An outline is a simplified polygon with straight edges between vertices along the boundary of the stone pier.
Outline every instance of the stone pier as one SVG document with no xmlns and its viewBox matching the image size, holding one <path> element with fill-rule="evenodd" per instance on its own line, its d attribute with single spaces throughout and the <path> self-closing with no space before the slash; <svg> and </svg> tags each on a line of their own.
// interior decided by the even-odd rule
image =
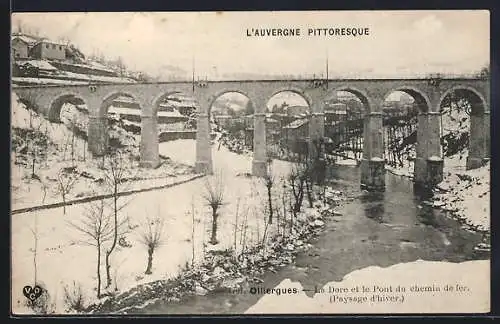
<svg viewBox="0 0 500 324">
<path fill-rule="evenodd" d="M 150 168 L 156 168 L 160 165 L 159 152 L 159 142 L 158 137 L 157 116 L 141 116 L 141 132 L 140 155 L 140 166 Z"/>
<path fill-rule="evenodd" d="M 88 134 L 88 149 L 91 154 L 96 157 L 105 155 L 107 151 L 108 146 L 107 117 L 93 116 L 89 116 Z"/>
<path fill-rule="evenodd" d="M 310 119 L 309 124 L 309 135 L 310 141 L 308 146 L 311 158 L 324 158 L 322 149 L 318 151 L 324 137 L 324 113 L 320 112 L 313 112 Z"/>
<path fill-rule="evenodd" d="M 197 120 L 197 129 L 196 152 L 196 158 L 195 171 L 198 173 L 213 174 L 212 152 L 210 142 L 210 129 L 209 118 L 208 114 L 204 113 L 199 113 Z"/>
<path fill-rule="evenodd" d="M 442 117 L 440 112 L 428 112 L 427 137 L 427 155 L 426 186 L 432 187 L 443 180 L 443 158 L 441 142 L 441 125 Z"/>
<path fill-rule="evenodd" d="M 471 114 L 470 118 L 470 122 L 469 153 L 467 158 L 466 167 L 468 169 L 474 169 L 483 166 L 488 161 L 490 156 L 490 116 L 489 111 L 479 114 Z"/>
<path fill-rule="evenodd" d="M 417 118 L 418 120 L 417 130 L 416 147 L 416 158 L 414 162 L 414 182 L 418 185 L 424 185 L 426 180 L 427 168 L 427 141 L 428 119 L 428 114 L 425 112 L 420 112 Z"/>
<path fill-rule="evenodd" d="M 418 117 L 416 152 L 416 157 L 414 169 L 414 184 L 420 187 L 431 187 L 443 180 L 443 157 L 441 143 L 441 113 L 437 111 L 433 112 L 420 113 Z"/>
<path fill-rule="evenodd" d="M 267 175 L 267 163 L 266 140 L 266 127 L 265 122 L 266 114 L 262 112 L 263 113 L 254 113 L 254 141 L 253 139 L 254 154 L 252 164 L 252 175 L 254 176 L 263 177 Z"/>
<path fill-rule="evenodd" d="M 385 190 L 385 162 L 384 158 L 383 125 L 383 116 L 382 112 L 371 112 L 365 116 L 364 123 L 364 136 L 363 157 L 361 163 L 361 185 L 364 189 L 371 190 Z"/>
</svg>

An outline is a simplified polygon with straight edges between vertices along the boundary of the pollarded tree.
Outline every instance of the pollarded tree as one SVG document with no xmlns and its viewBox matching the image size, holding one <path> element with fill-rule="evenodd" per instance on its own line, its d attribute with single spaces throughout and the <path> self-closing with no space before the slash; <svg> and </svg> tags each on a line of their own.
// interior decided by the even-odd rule
<svg viewBox="0 0 500 324">
<path fill-rule="evenodd" d="M 147 249 L 148 259 L 145 274 L 152 274 L 153 253 L 164 243 L 164 235 L 163 231 L 164 223 L 164 219 L 158 215 L 154 218 L 147 217 L 145 221 L 141 224 L 139 234 L 139 240 Z"/>
<path fill-rule="evenodd" d="M 212 214 L 212 230 L 210 243 L 214 245 L 218 243 L 217 238 L 217 220 L 219 216 L 219 211 L 220 207 L 224 204 L 224 188 L 223 184 L 222 177 L 218 176 L 214 183 L 212 183 L 208 180 L 206 180 L 205 185 L 206 192 L 203 196 L 204 199 L 211 208 Z"/>
</svg>

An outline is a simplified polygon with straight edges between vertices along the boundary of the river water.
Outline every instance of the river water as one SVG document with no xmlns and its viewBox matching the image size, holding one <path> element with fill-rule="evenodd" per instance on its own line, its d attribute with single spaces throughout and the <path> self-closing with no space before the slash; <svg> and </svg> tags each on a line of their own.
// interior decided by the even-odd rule
<svg viewBox="0 0 500 324">
<path fill-rule="evenodd" d="M 275 273 L 268 272 L 259 286 L 273 288 L 286 278 L 300 282 L 304 289 L 312 289 L 316 286 L 321 287 L 332 281 L 340 281 L 347 274 L 355 270 L 371 266 L 387 267 L 399 263 L 418 260 L 459 262 L 468 260 L 489 259 L 489 253 L 475 252 L 474 247 L 483 240 L 483 234 L 464 229 L 459 222 L 447 216 L 445 212 L 421 205 L 422 198 L 414 193 L 412 182 L 407 178 L 387 173 L 386 178 L 386 191 L 382 193 L 370 193 L 360 189 L 360 168 L 351 166 L 333 166 L 328 171 L 328 183 L 333 189 L 342 191 L 354 198 L 337 209 L 343 216 L 328 222 L 323 232 L 311 242 L 314 246 L 298 255 L 294 264 L 283 267 Z M 218 292 L 200 296 L 190 296 L 178 303 L 173 304 L 159 301 L 134 312 L 152 314 L 241 314 L 257 302 L 261 295 L 243 294 L 224 292 Z"/>
</svg>

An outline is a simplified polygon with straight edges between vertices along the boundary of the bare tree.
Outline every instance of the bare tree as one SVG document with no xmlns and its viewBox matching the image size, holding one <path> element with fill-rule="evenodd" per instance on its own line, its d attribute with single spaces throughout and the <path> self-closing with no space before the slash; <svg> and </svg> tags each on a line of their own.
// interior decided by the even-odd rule
<svg viewBox="0 0 500 324">
<path fill-rule="evenodd" d="M 292 190 L 292 193 L 294 200 L 292 203 L 292 212 L 295 217 L 301 209 L 304 196 L 305 182 L 306 179 L 304 166 L 301 164 L 295 164 L 292 169 L 288 177 L 288 181 L 290 186 Z"/>
<path fill-rule="evenodd" d="M 238 197 L 237 201 L 235 217 L 234 232 L 234 250 L 236 254 L 237 246 L 237 241 L 238 223 L 239 210 L 240 202 L 240 197 Z"/>
<path fill-rule="evenodd" d="M 265 254 L 266 244 L 265 246 L 267 236 L 268 228 L 271 223 L 268 220 L 267 222 L 264 215 L 264 223 L 265 223 L 264 230 L 261 243 L 263 253 Z M 265 216 L 265 213 L 263 213 L 264 214 Z"/>
<path fill-rule="evenodd" d="M 192 267 L 194 267 L 195 257 L 195 212 L 194 201 L 194 197 L 192 197 L 191 206 L 192 225 L 191 237 L 192 253 Z"/>
<path fill-rule="evenodd" d="M 111 273 L 110 257 L 114 250 L 118 240 L 119 226 L 120 222 L 119 217 L 119 211 L 127 205 L 127 203 L 123 203 L 120 207 L 118 204 L 120 190 L 123 190 L 122 185 L 125 181 L 127 176 L 127 171 L 124 160 L 118 152 L 115 152 L 107 157 L 107 162 L 105 165 L 104 177 L 105 183 L 111 192 L 113 205 L 112 204 L 113 216 L 113 236 L 111 246 L 105 251 L 105 257 L 107 282 L 106 287 L 108 287 L 112 284 Z"/>
<path fill-rule="evenodd" d="M 77 179 L 76 175 L 73 174 L 68 172 L 67 169 L 63 168 L 59 171 L 57 179 L 57 190 L 60 195 L 61 195 L 63 202 L 63 214 L 66 214 L 66 200 L 67 196 L 73 187 Z"/>
<path fill-rule="evenodd" d="M 211 183 L 208 179 L 205 183 L 206 192 L 203 196 L 212 210 L 212 233 L 210 243 L 214 245 L 218 243 L 217 238 L 217 219 L 219 215 L 218 212 L 220 208 L 224 203 L 224 189 L 222 179 L 223 178 L 219 176 L 215 181 L 215 183 Z"/>
<path fill-rule="evenodd" d="M 268 173 L 263 179 L 267 190 L 268 206 L 269 214 L 268 223 L 272 225 L 273 219 L 273 213 L 272 194 L 272 189 L 274 185 L 275 180 L 272 174 Z"/>
<path fill-rule="evenodd" d="M 77 117 L 73 116 L 70 121 L 71 139 L 71 158 L 72 164 L 74 167 L 75 163 L 75 139 L 77 128 L 76 122 L 76 118 Z"/>
<path fill-rule="evenodd" d="M 314 184 L 313 179 L 313 174 L 314 170 L 312 165 L 309 161 L 304 164 L 303 170 L 303 174 L 306 191 L 307 201 L 308 199 L 309 207 L 312 208 L 313 206 L 314 197 L 313 194 L 313 188 Z"/>
<path fill-rule="evenodd" d="M 31 120 L 31 114 L 32 110 L 30 108 L 30 129 L 26 132 L 26 136 L 25 140 L 27 152 L 31 157 L 31 179 L 40 179 L 36 173 L 36 165 L 38 160 L 44 156 L 46 157 L 46 149 L 42 146 L 48 142 L 44 137 L 44 133 L 41 129 L 42 124 L 34 125 Z"/>
<path fill-rule="evenodd" d="M 158 215 L 153 219 L 147 217 L 144 223 L 141 225 L 139 235 L 139 241 L 147 248 L 148 258 L 147 263 L 147 267 L 144 274 L 151 274 L 152 270 L 153 254 L 156 249 L 164 243 L 163 238 L 163 232 L 164 220 Z"/>
<path fill-rule="evenodd" d="M 101 275 L 100 268 L 102 247 L 104 243 L 110 241 L 113 236 L 113 223 L 110 215 L 105 213 L 105 206 L 104 201 L 102 198 L 100 201 L 91 203 L 84 214 L 83 218 L 79 223 L 69 222 L 70 225 L 84 235 L 85 237 L 84 243 L 96 247 L 97 257 L 96 263 L 97 285 L 97 297 L 101 298 Z"/>
<path fill-rule="evenodd" d="M 38 238 L 39 240 L 38 233 L 38 220 L 37 213 L 35 213 L 35 222 L 34 227 L 31 231 L 33 235 L 34 240 L 33 255 L 34 275 L 34 286 L 38 285 L 37 284 L 37 262 L 38 242 Z"/>
</svg>

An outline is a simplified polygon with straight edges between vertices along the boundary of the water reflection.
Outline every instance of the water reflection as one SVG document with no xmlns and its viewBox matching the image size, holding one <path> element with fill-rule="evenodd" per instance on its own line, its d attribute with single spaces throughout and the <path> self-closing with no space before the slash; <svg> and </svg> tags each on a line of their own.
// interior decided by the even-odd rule
<svg viewBox="0 0 500 324">
<path fill-rule="evenodd" d="M 372 192 L 364 194 L 360 197 L 360 201 L 364 208 L 365 216 L 376 221 L 380 223 L 384 223 L 385 207 L 385 192 Z"/>
</svg>

